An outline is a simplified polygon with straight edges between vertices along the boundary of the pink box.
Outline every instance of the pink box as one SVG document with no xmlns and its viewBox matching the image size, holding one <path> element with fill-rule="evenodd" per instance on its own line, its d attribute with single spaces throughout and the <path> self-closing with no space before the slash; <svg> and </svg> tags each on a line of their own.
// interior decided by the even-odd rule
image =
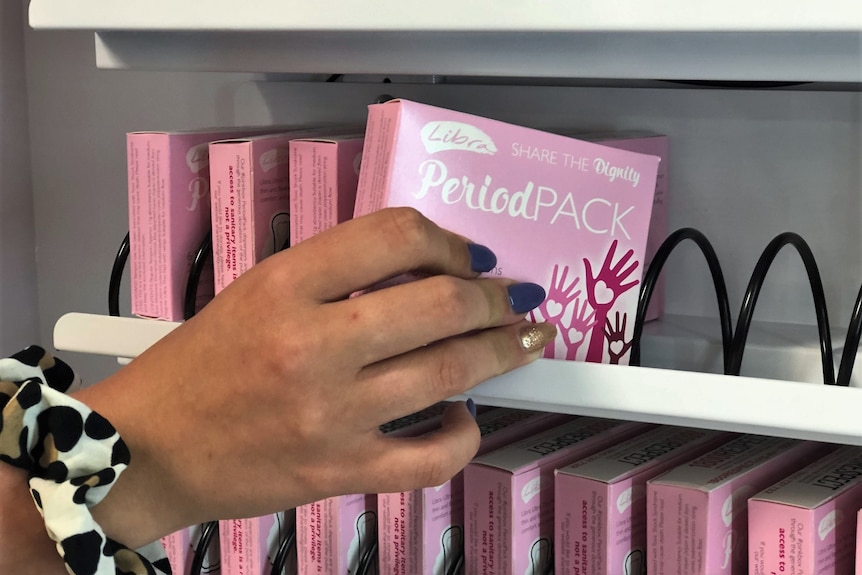
<svg viewBox="0 0 862 575">
<path fill-rule="evenodd" d="M 299 575 L 324 574 L 338 574 L 357 575 L 361 567 L 367 565 L 372 557 L 372 546 L 377 539 L 377 494 L 352 494 L 318 501 L 297 508 L 297 549 L 298 569 Z M 448 404 L 444 402 L 381 426 L 381 431 L 396 438 L 422 435 L 438 427 L 442 413 Z"/>
<path fill-rule="evenodd" d="M 855 547 L 856 566 L 855 573 L 862 574 L 862 508 L 857 512 L 856 527 L 856 549 Z"/>
<path fill-rule="evenodd" d="M 782 573 L 797 575 L 829 575 L 852 572 L 856 538 L 856 515 L 862 503 L 862 448 L 855 446 L 844 446 L 752 497 L 748 502 L 749 548 L 749 573 L 759 575 Z"/>
<path fill-rule="evenodd" d="M 201 541 L 204 525 L 196 525 L 160 538 L 173 572 L 179 575 L 190 573 L 196 550 Z M 219 536 L 217 530 L 211 538 L 202 563 L 200 573 L 211 575 L 221 573 Z"/>
<path fill-rule="evenodd" d="M 623 132 L 593 135 L 583 138 L 606 146 L 659 157 L 661 161 L 658 167 L 648 236 L 646 244 L 644 274 L 661 245 L 669 234 L 667 214 L 668 204 L 669 144 L 668 137 L 664 135 L 639 132 Z M 665 281 L 663 273 L 657 281 L 645 318 L 648 321 L 660 318 L 664 312 L 665 304 Z"/>
<path fill-rule="evenodd" d="M 556 344 L 545 349 L 548 357 L 627 364 L 659 162 L 658 158 L 404 100 L 370 106 L 355 215 L 362 215 L 390 206 L 412 206 L 437 223 L 491 248 L 498 256 L 498 266 L 487 274 L 543 284 L 549 294 L 547 299 L 531 316 L 553 322 L 560 328 Z"/>
<path fill-rule="evenodd" d="M 280 544 L 294 526 L 294 515 L 292 511 L 252 518 L 223 520 L 219 522 L 220 540 L 223 575 L 270 575 Z M 287 562 L 288 567 L 284 572 L 288 575 L 296 574 L 295 561 L 292 566 Z"/>
<path fill-rule="evenodd" d="M 290 238 L 290 187 L 289 146 L 291 141 L 298 138 L 314 137 L 343 132 L 345 128 L 319 127 L 212 142 L 209 146 L 212 193 L 211 211 L 213 235 L 213 259 L 215 263 L 215 294 L 219 293 L 232 281 L 255 264 L 286 246 Z"/>
<path fill-rule="evenodd" d="M 352 217 L 355 201 L 364 136 L 346 136 L 321 139 L 307 139 L 293 140 L 290 144 L 291 193 L 290 198 L 290 238 L 293 245 Z"/>
<path fill-rule="evenodd" d="M 746 574 L 747 550 L 747 499 L 755 493 L 804 466 L 824 453 L 825 446 L 819 443 L 746 434 L 734 439 L 715 449 L 652 480 L 647 483 L 647 573 L 683 573 L 690 575 Z"/>
<path fill-rule="evenodd" d="M 554 502 L 554 470 L 649 428 L 641 424 L 588 417 L 580 417 L 573 420 L 474 459 L 464 470 L 465 518 L 467 526 L 465 545 L 465 564 L 467 573 L 485 575 L 540 574 L 553 564 Z"/>
<path fill-rule="evenodd" d="M 661 426 L 555 471 L 555 572 L 582 575 L 640 575 L 646 571 L 646 482 L 657 475 L 716 446 L 730 438 L 729 433 L 671 426 Z"/>
<path fill-rule="evenodd" d="M 463 475 L 459 473 L 449 481 L 438 486 L 406 492 L 378 494 L 379 569 L 381 573 L 396 574 L 421 573 L 431 575 L 447 575 L 464 553 L 464 522 Z M 522 438 L 570 420 L 572 416 L 515 409 L 501 408 L 491 410 L 476 417 L 483 438 L 476 455 L 481 455 Z"/>
<path fill-rule="evenodd" d="M 127 134 L 127 152 L 130 242 L 130 276 L 132 313 L 142 317 L 174 321 L 183 320 L 183 300 L 190 267 L 194 254 L 210 230 L 210 183 L 208 145 L 213 140 L 274 131 L 271 127 L 246 127 L 170 132 L 135 132 Z M 213 297 L 212 267 L 201 276 L 197 305 L 198 309 Z"/>
</svg>

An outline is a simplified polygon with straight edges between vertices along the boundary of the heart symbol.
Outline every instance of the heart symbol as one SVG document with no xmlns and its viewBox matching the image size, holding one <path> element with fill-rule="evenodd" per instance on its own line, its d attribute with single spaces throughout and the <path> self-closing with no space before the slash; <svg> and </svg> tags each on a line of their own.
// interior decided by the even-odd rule
<svg viewBox="0 0 862 575">
<path fill-rule="evenodd" d="M 594 291 L 595 299 L 598 305 L 610 304 L 614 299 L 614 291 L 608 287 L 604 280 L 600 280 L 595 284 Z"/>
<path fill-rule="evenodd" d="M 620 355 L 623 349 L 624 345 L 623 341 L 617 340 L 610 343 L 610 351 L 616 356 Z"/>
<path fill-rule="evenodd" d="M 581 342 L 584 337 L 584 333 L 575 328 L 568 329 L 568 337 L 571 344 L 576 344 Z"/>
<path fill-rule="evenodd" d="M 553 318 L 558 316 L 562 313 L 563 309 L 563 305 L 553 300 L 548 300 L 546 304 L 546 309 L 549 315 L 548 319 Z"/>
</svg>

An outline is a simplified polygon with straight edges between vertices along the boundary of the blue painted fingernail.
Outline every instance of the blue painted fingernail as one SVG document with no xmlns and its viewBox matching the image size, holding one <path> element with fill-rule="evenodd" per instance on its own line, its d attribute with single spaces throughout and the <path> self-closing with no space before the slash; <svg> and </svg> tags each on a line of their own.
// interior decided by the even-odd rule
<svg viewBox="0 0 862 575">
<path fill-rule="evenodd" d="M 511 307 L 516 314 L 525 313 L 537 307 L 543 302 L 546 297 L 546 293 L 542 286 L 532 283 L 521 283 L 508 286 L 508 294 Z"/>
<path fill-rule="evenodd" d="M 487 272 L 495 268 L 497 261 L 496 255 L 490 249 L 483 245 L 472 243 L 468 243 L 468 249 L 470 254 L 472 271 L 477 272 Z"/>
<path fill-rule="evenodd" d="M 474 401 L 472 398 L 468 398 L 466 402 L 466 406 L 468 410 L 471 414 L 474 419 L 476 419 L 477 415 L 477 409 Z"/>
</svg>

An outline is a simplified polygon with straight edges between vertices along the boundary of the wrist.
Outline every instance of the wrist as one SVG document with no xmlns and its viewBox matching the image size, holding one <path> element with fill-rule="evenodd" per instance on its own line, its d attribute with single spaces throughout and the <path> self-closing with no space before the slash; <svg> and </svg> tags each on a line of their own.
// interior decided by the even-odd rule
<svg viewBox="0 0 862 575">
<path fill-rule="evenodd" d="M 56 545 L 47 535 L 43 521 L 30 496 L 25 472 L 0 461 L 0 573 L 14 573 L 18 575 L 68 575 L 63 562 L 56 550 Z"/>
</svg>

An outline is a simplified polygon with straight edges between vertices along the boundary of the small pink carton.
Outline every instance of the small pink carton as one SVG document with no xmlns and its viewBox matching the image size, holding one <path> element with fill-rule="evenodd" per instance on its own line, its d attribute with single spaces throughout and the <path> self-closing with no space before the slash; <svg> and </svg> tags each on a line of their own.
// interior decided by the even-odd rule
<svg viewBox="0 0 862 575">
<path fill-rule="evenodd" d="M 201 130 L 167 132 L 163 131 L 127 133 L 127 149 L 130 251 L 131 312 L 138 316 L 180 322 L 183 318 L 183 301 L 190 268 L 195 252 L 210 231 L 210 183 L 208 142 L 225 138 L 272 132 L 274 128 L 249 127 L 245 128 L 217 128 Z M 212 267 L 201 276 L 197 304 L 198 310 L 213 297 Z"/>
<path fill-rule="evenodd" d="M 353 217 L 364 137 L 344 135 L 339 137 L 292 140 L 289 147 L 291 180 L 290 209 L 290 237 L 292 245 Z"/>
<path fill-rule="evenodd" d="M 668 471 L 647 483 L 647 573 L 681 573 L 693 575 L 745 574 L 747 558 L 747 501 L 750 496 L 804 466 L 824 453 L 825 446 L 820 443 L 747 434 L 734 439 L 691 461 Z"/>
<path fill-rule="evenodd" d="M 749 548 L 749 573 L 753 575 L 769 575 L 773 573 L 785 573 L 795 575 L 829 575 L 852 572 L 856 538 L 856 515 L 862 503 L 862 448 L 855 446 L 843 446 L 783 480 L 753 496 L 748 502 Z"/>
<path fill-rule="evenodd" d="M 198 547 L 201 543 L 201 539 L 206 525 L 196 525 L 160 538 L 173 572 L 179 574 L 189 573 Z M 202 558 L 200 573 L 210 575 L 221 573 L 220 550 L 218 531 L 210 536 L 208 545 Z M 217 527 L 210 527 L 210 529 L 217 529 Z"/>
<path fill-rule="evenodd" d="M 856 537 L 855 560 L 856 567 L 855 569 L 855 573 L 862 574 L 862 508 L 857 512 L 856 525 Z"/>
<path fill-rule="evenodd" d="M 362 575 L 375 559 L 373 548 L 377 538 L 377 494 L 353 494 L 329 498 L 297 507 L 297 551 L 298 571 L 300 575 L 331 574 Z M 408 437 L 421 435 L 431 431 L 439 426 L 441 416 L 448 404 L 443 402 L 411 415 L 393 421 L 381 427 L 381 431 L 394 437 Z"/>
<path fill-rule="evenodd" d="M 438 486 L 406 492 L 378 494 L 379 556 L 379 568 L 381 573 L 406 575 L 414 573 L 433 575 L 448 575 L 464 554 L 464 522 L 463 475 L 459 473 L 449 481 Z M 499 408 L 481 414 L 476 418 L 482 438 L 477 457 L 522 438 L 573 419 L 567 415 L 506 408 Z"/>
<path fill-rule="evenodd" d="M 219 532 L 223 575 L 270 575 L 281 543 L 294 527 L 294 515 L 292 511 L 251 518 L 223 520 L 219 522 Z M 285 563 L 288 567 L 283 571 L 287 575 L 296 574 L 295 564 Z"/>
<path fill-rule="evenodd" d="M 716 446 L 730 437 L 729 433 L 671 426 L 661 426 L 557 470 L 555 476 L 555 572 L 582 575 L 640 575 L 646 570 L 646 482 L 657 475 Z"/>
<path fill-rule="evenodd" d="M 544 285 L 549 296 L 530 317 L 555 323 L 559 334 L 555 344 L 546 347 L 546 357 L 627 364 L 649 229 L 659 158 L 404 100 L 395 100 L 370 106 L 355 213 L 357 217 L 390 206 L 411 206 L 442 226 L 491 248 L 498 257 L 498 266 L 486 274 Z"/>
<path fill-rule="evenodd" d="M 209 144 L 212 191 L 211 211 L 213 235 L 213 256 L 215 271 L 215 294 L 258 262 L 287 246 L 290 238 L 290 186 L 289 145 L 293 139 L 321 136 L 346 131 L 335 127 L 318 127 L 217 141 Z"/>
<path fill-rule="evenodd" d="M 464 470 L 464 502 L 467 528 L 465 543 L 465 565 L 467 573 L 483 575 L 540 574 L 553 565 L 554 501 L 554 470 L 609 446 L 648 428 L 641 424 L 580 416 L 569 422 L 534 435 L 474 459 Z"/>
</svg>

